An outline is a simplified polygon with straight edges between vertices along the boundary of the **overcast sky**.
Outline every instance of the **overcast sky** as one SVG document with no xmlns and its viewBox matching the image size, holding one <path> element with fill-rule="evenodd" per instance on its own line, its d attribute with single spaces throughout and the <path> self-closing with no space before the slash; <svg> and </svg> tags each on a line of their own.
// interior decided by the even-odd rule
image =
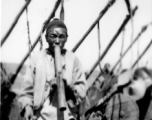
<svg viewBox="0 0 152 120">
<path fill-rule="evenodd" d="M 75 45 L 82 37 L 88 29 L 98 16 L 99 14 L 104 8 L 108 2 L 108 0 L 65 0 L 65 24 L 67 25 L 69 37 L 67 43 L 65 47 L 70 51 Z M 26 12 L 23 13 L 16 26 L 4 44 L 1 49 L 2 57 L 1 61 L 5 62 L 18 63 L 23 59 L 28 50 L 27 22 Z M 109 43 L 115 34 L 125 18 L 128 13 L 126 5 L 124 0 L 117 0 L 114 4 L 106 13 L 100 21 L 100 26 L 101 51 L 101 55 Z M 124 37 L 124 44 L 123 51 L 129 46 L 131 42 L 131 37 L 133 33 L 133 40 L 140 31 L 143 26 L 148 24 L 152 22 L 152 0 L 130 0 L 133 9 L 137 4 L 138 9 L 133 19 L 133 24 L 129 21 L 125 28 Z M 51 12 L 56 1 L 57 0 L 32 0 L 28 8 L 28 16 L 30 28 L 30 37 L 33 44 L 35 41 L 45 20 L 47 19 Z M 96 26 L 76 52 L 76 54 L 79 58 L 85 70 L 89 70 L 97 60 L 99 56 L 99 53 L 97 28 Z M 25 0 L 2 0 L 1 5 L 1 38 L 5 35 L 15 18 L 25 3 Z M 138 57 L 138 53 L 141 54 L 141 53 L 152 39 L 152 25 L 150 25 L 146 31 L 140 38 L 124 58 L 122 62 L 123 68 L 130 68 L 130 67 Z M 113 66 L 119 58 L 121 47 L 122 42 L 123 34 L 121 33 L 101 63 L 102 67 L 105 63 L 109 63 Z M 141 60 L 138 66 L 145 66 L 148 62 L 148 67 L 152 68 L 152 46 Z M 43 37 L 43 42 L 44 46 L 43 49 L 47 47 L 44 36 Z M 59 18 L 60 6 L 55 16 L 55 17 Z M 40 48 L 39 43 L 34 51 L 36 52 Z M 132 25 L 134 26 L 132 30 Z"/>
</svg>

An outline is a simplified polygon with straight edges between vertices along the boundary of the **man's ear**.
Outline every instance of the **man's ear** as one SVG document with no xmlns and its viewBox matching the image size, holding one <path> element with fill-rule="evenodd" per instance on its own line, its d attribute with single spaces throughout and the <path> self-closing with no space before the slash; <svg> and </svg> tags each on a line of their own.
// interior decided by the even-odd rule
<svg viewBox="0 0 152 120">
<path fill-rule="evenodd" d="M 152 80 L 150 76 L 145 72 L 143 72 L 143 76 L 145 76 L 144 82 L 145 81 L 147 87 L 150 87 L 148 86 L 152 85 Z"/>
<path fill-rule="evenodd" d="M 150 77 L 146 79 L 145 82 L 146 82 L 146 86 L 149 87 L 151 84 L 152 86 L 152 81 Z"/>
<path fill-rule="evenodd" d="M 47 35 L 45 35 L 46 40 L 47 39 Z"/>
</svg>

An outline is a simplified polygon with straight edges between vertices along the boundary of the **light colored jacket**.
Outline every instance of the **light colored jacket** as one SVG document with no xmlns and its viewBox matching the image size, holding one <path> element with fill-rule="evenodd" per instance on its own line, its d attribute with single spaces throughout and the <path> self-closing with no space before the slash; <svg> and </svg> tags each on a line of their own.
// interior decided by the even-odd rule
<svg viewBox="0 0 152 120">
<path fill-rule="evenodd" d="M 46 98 L 45 91 L 46 93 L 46 82 L 51 80 L 54 79 L 55 74 L 54 65 L 54 58 L 50 55 L 48 55 L 47 50 L 43 50 L 41 51 L 33 57 L 31 58 L 31 62 L 27 69 L 26 74 L 24 78 L 22 89 L 18 99 L 21 112 L 26 105 L 30 105 L 34 107 L 35 109 L 39 109 L 43 104 Z M 80 97 L 80 98 L 84 98 L 86 96 L 86 92 L 88 88 L 84 73 L 82 69 L 82 67 L 77 57 L 72 52 L 66 51 L 65 55 L 62 55 L 61 59 L 63 68 L 63 79 L 65 79 L 70 87 L 77 91 L 77 92 Z"/>
</svg>

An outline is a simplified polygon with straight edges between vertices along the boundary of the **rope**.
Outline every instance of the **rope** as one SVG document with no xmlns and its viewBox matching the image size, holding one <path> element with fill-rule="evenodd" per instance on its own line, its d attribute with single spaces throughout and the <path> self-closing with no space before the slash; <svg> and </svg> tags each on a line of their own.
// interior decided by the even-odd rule
<svg viewBox="0 0 152 120">
<path fill-rule="evenodd" d="M 139 57 L 134 63 L 131 68 L 133 69 L 140 60 L 150 47 L 152 44 L 152 39 L 150 42 L 142 53 Z"/>
<path fill-rule="evenodd" d="M 109 43 L 108 45 L 101 56 L 100 55 L 100 59 L 98 59 L 91 69 L 87 76 L 85 77 L 88 79 L 98 64 L 104 57 L 106 55 L 110 48 L 113 44 L 118 36 L 121 32 L 130 19 L 130 15 L 127 15 L 122 24 L 112 39 Z M 133 16 L 138 8 L 137 5 L 132 12 L 133 12 Z M 100 73 L 99 76 L 101 75 Z"/>
<path fill-rule="evenodd" d="M 99 58 L 100 60 L 101 49 L 100 36 L 100 22 L 98 21 L 97 27 L 98 39 L 99 52 Z M 99 67 L 101 72 L 104 72 L 102 70 L 101 63 L 100 61 L 99 63 Z"/>
<path fill-rule="evenodd" d="M 150 23 L 149 23 L 142 27 L 141 33 L 142 32 L 143 34 L 143 31 L 147 30 L 147 29 L 151 24 L 152 26 L 152 22 Z M 139 41 L 138 41 L 137 54 L 137 58 L 141 57 L 140 56 L 140 52 L 139 49 L 140 51 L 139 47 L 140 43 L 139 45 Z M 135 63 L 137 64 L 137 68 L 139 68 L 139 62 Z M 148 58 L 146 64 L 147 67 L 148 62 Z"/>
<path fill-rule="evenodd" d="M 122 32 L 122 41 L 120 54 L 120 58 L 122 57 L 123 53 L 124 42 L 125 34 L 125 27 Z M 120 62 L 119 70 L 123 69 L 122 68 L 122 59 L 121 58 Z"/>
<path fill-rule="evenodd" d="M 149 61 L 148 61 L 150 58 L 151 56 L 150 55 L 152 50 L 152 48 L 150 48 L 151 50 L 149 50 L 148 54 L 147 62 L 146 60 L 146 65 L 144 66 L 148 67 L 148 65 Z M 146 25 L 148 26 L 152 25 L 152 23 L 151 21 L 149 24 Z M 139 59 L 139 56 L 138 57 Z"/>
<path fill-rule="evenodd" d="M 139 48 L 139 44 L 140 44 L 138 39 L 137 44 L 137 57 L 139 58 L 140 53 Z M 137 68 L 139 68 L 139 61 L 137 64 Z"/>
<path fill-rule="evenodd" d="M 134 31 L 134 27 L 133 22 L 134 24 L 133 20 L 133 16 L 131 11 L 132 9 L 132 8 L 131 4 L 129 0 L 125 0 L 127 7 L 129 13 L 131 17 L 131 27 L 132 31 L 131 36 L 131 44 L 133 40 Z M 132 45 L 131 48 L 131 57 L 130 66 L 131 66 L 133 58 L 133 54 Z"/>
<path fill-rule="evenodd" d="M 130 49 L 135 43 L 138 39 L 139 41 L 140 36 L 147 30 L 147 26 L 143 26 L 141 29 L 141 30 L 138 34 L 134 40 L 128 47 L 119 59 L 114 66 L 111 71 L 112 72 L 113 72 L 119 63 L 127 53 Z"/>
<path fill-rule="evenodd" d="M 148 67 L 149 59 L 150 61 L 152 57 L 151 53 L 152 49 L 152 47 L 148 49 L 150 49 L 148 52 L 148 57 L 146 63 L 146 65 L 144 66 Z"/>
<path fill-rule="evenodd" d="M 30 34 L 30 30 L 28 17 L 28 7 L 26 7 L 26 15 L 27 27 L 28 37 L 28 41 L 29 51 L 31 51 L 31 47 L 32 47 L 31 43 Z M 31 55 L 28 56 L 31 57 Z M 26 1 L 28 0 L 24 0 Z"/>
<path fill-rule="evenodd" d="M 40 50 L 44 49 L 43 48 L 43 38 L 42 40 L 43 30 L 42 32 L 43 29 L 42 29 L 40 33 L 40 38 L 39 43 L 40 41 Z M 43 28 L 44 28 L 45 22 L 43 25 Z"/>
<path fill-rule="evenodd" d="M 130 12 L 129 10 L 131 17 L 131 26 L 132 30 L 131 37 L 131 44 L 133 40 L 134 31 L 134 27 L 133 23 L 134 25 L 133 18 L 131 10 L 132 6 L 131 8 L 131 3 L 130 5 Z M 131 45 L 131 57 L 130 66 L 131 66 L 133 59 L 133 50 Z"/>
<path fill-rule="evenodd" d="M 64 0 L 62 0 L 61 3 L 61 7 L 60 16 L 60 20 L 64 21 Z"/>
</svg>

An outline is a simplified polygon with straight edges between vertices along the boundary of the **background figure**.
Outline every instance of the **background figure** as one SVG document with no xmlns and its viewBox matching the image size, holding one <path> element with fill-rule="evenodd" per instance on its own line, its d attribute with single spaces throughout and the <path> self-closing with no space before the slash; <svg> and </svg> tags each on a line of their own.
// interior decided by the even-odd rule
<svg viewBox="0 0 152 120">
<path fill-rule="evenodd" d="M 84 73 L 81 65 L 77 57 L 71 52 L 64 49 L 64 46 L 66 42 L 68 37 L 67 28 L 63 22 L 57 19 L 55 19 L 49 23 L 47 27 L 46 34 L 46 40 L 49 46 L 47 49 L 39 51 L 40 52 L 31 58 L 31 62 L 28 67 L 26 73 L 22 87 L 21 91 L 20 92 L 18 101 L 19 103 L 21 115 L 27 120 L 29 120 L 33 118 L 35 118 L 39 120 L 57 120 L 57 117 L 60 117 L 66 119 L 74 118 L 71 113 L 69 109 L 71 107 L 73 107 L 79 104 L 83 99 L 86 95 L 86 92 L 88 88 Z M 59 111 L 58 106 L 57 94 L 56 89 L 57 91 L 57 85 L 55 67 L 55 62 L 54 58 L 55 54 L 54 50 L 56 46 L 60 46 L 61 50 L 61 63 L 62 71 L 63 75 L 62 76 L 64 82 L 66 99 L 68 104 L 66 104 L 66 111 L 62 112 Z"/>
<path fill-rule="evenodd" d="M 129 88 L 128 91 L 129 96 L 133 99 L 136 100 L 139 107 L 140 115 L 140 119 L 138 120 L 151 120 L 152 118 L 152 71 L 146 68 L 147 67 L 144 67 L 136 69 L 133 75 L 132 82 L 132 83 Z"/>
<path fill-rule="evenodd" d="M 108 63 L 107 62 L 104 66 L 103 70 L 105 74 L 109 74 L 110 72 L 110 64 Z"/>
<path fill-rule="evenodd" d="M 101 90 L 102 87 L 105 79 L 104 76 L 101 76 L 95 80 L 92 86 L 94 86 Z"/>
<path fill-rule="evenodd" d="M 109 92 L 108 90 L 105 95 L 105 96 L 98 99 L 98 103 L 96 105 L 89 113 L 90 113 L 89 120 L 101 120 L 105 119 L 110 120 L 120 120 L 118 119 L 125 120 L 139 120 L 139 111 L 137 103 L 131 98 L 125 94 L 123 93 L 123 89 L 126 89 L 130 84 L 130 80 L 132 77 L 132 70 L 128 70 L 120 74 L 119 76 L 111 77 L 111 79 L 105 79 L 103 84 L 106 84 L 100 89 L 102 90 L 96 89 L 96 91 L 93 88 L 91 92 L 90 87 L 89 90 L 90 94 L 87 94 L 88 95 L 91 97 L 89 99 L 91 104 L 91 99 L 94 99 L 99 97 L 96 96 L 101 96 L 104 90 L 103 91 L 104 86 L 110 86 Z M 92 91 L 95 91 L 94 95 Z M 91 93 L 93 94 L 91 95 L 90 95 Z"/>
</svg>

